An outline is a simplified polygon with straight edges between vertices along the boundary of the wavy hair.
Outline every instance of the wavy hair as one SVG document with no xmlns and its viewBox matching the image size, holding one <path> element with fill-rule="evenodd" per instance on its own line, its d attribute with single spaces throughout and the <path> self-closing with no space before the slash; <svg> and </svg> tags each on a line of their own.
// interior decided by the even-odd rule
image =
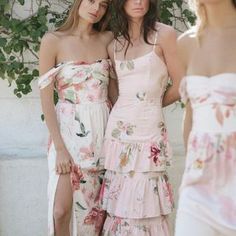
<svg viewBox="0 0 236 236">
<path fill-rule="evenodd" d="M 75 0 L 71 7 L 69 11 L 68 16 L 65 21 L 62 25 L 58 27 L 56 31 L 61 31 L 74 30 L 77 26 L 79 22 L 79 18 L 78 13 L 79 8 L 83 0 Z M 111 9 L 110 11 L 111 4 L 109 4 L 105 14 L 99 22 L 94 24 L 93 27 L 95 30 L 99 31 L 103 31 L 108 29 L 108 25 L 111 17 Z"/>
<path fill-rule="evenodd" d="M 126 0 L 113 0 L 112 2 L 114 13 L 114 22 L 111 28 L 114 34 L 114 38 L 120 42 L 118 38 L 118 37 L 123 36 L 124 38 L 128 43 L 128 44 L 125 50 L 125 55 L 126 55 L 129 45 L 132 44 L 129 33 L 129 17 L 126 13 L 124 7 Z M 142 26 L 142 31 L 144 39 L 144 41 L 148 44 L 153 44 L 148 41 L 148 39 L 149 33 L 157 30 L 156 27 L 156 21 L 160 21 L 158 9 L 159 3 L 158 5 L 159 0 L 149 0 L 149 8 L 143 19 Z M 125 43 L 121 46 L 125 47 Z"/>
</svg>

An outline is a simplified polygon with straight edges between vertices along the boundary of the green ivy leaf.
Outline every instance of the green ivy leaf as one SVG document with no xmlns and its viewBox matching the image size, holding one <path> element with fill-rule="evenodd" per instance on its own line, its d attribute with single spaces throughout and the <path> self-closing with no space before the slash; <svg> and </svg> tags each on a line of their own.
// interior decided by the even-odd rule
<svg viewBox="0 0 236 236">
<path fill-rule="evenodd" d="M 25 2 L 24 0 L 18 0 L 18 1 L 22 6 L 26 3 Z"/>
<path fill-rule="evenodd" d="M 4 47 L 6 45 L 7 41 L 7 39 L 5 38 L 0 37 L 0 47 Z"/>
</svg>

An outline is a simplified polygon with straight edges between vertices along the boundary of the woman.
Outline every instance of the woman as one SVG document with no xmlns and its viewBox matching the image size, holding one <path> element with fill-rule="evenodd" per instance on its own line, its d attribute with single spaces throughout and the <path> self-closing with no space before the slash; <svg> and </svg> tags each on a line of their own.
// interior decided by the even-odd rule
<svg viewBox="0 0 236 236">
<path fill-rule="evenodd" d="M 48 154 L 49 174 L 48 194 L 49 202 L 49 235 L 63 236 L 74 235 L 98 235 L 104 220 L 104 211 L 98 207 L 99 194 L 104 171 L 103 160 L 100 155 L 100 150 L 102 143 L 109 112 L 107 101 L 107 90 L 110 66 L 106 47 L 112 39 L 111 33 L 105 31 L 109 17 L 109 0 L 76 0 L 73 5 L 66 21 L 59 29 L 52 33 L 47 33 L 43 38 L 41 44 L 39 66 L 41 76 L 39 80 L 39 86 L 41 90 L 41 96 L 42 108 L 52 141 L 49 146 Z M 59 99 L 55 112 L 53 97 L 54 87 L 58 93 Z"/>
<path fill-rule="evenodd" d="M 106 174 L 102 190 L 102 197 L 103 206 L 108 214 L 103 231 L 104 235 L 126 236 L 124 235 L 137 236 L 151 235 L 156 236 L 165 236 L 170 235 L 168 223 L 168 215 L 172 212 L 173 204 L 171 189 L 166 172 L 166 168 L 170 163 L 171 156 L 162 109 L 162 98 L 167 86 L 169 74 L 173 81 L 173 86 L 166 93 L 164 104 L 166 105 L 178 99 L 178 93 L 174 92 L 182 75 L 181 68 L 178 64 L 176 44 L 176 35 L 174 29 L 158 22 L 157 9 L 157 0 L 113 0 L 116 21 L 113 27 L 115 38 L 108 47 L 109 56 L 113 61 L 118 79 L 119 89 L 119 97 L 112 110 L 105 135 L 104 148 Z"/>
<path fill-rule="evenodd" d="M 197 27 L 186 33 L 179 39 L 179 44 L 186 70 L 186 75 L 181 83 L 181 91 L 183 100 L 187 102 L 185 125 L 185 141 L 188 141 L 186 166 L 182 181 L 176 225 L 176 236 L 190 235 L 193 236 L 232 236 L 236 235 L 236 157 L 236 0 L 197 0 L 192 1 L 197 13 L 199 22 Z"/>
</svg>

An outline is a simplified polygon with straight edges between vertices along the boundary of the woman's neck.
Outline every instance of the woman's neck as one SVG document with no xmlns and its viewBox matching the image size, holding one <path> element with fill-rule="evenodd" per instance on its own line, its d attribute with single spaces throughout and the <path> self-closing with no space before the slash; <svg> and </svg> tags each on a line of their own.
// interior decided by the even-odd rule
<svg viewBox="0 0 236 236">
<path fill-rule="evenodd" d="M 78 24 L 74 31 L 73 30 L 73 35 L 80 37 L 81 39 L 90 37 L 92 35 L 96 32 L 93 28 L 93 24 L 87 22 L 82 19 L 80 19 Z"/>
<path fill-rule="evenodd" d="M 140 39 L 142 32 L 142 27 L 143 19 L 136 19 L 138 20 L 133 20 L 129 22 L 129 33 L 131 41 L 137 41 L 135 40 Z"/>
<path fill-rule="evenodd" d="M 217 3 L 213 3 L 205 4 L 206 11 L 207 17 L 207 24 L 209 28 L 216 29 L 225 29 L 229 28 L 236 27 L 236 9 L 233 5 L 232 0 L 222 0 Z"/>
</svg>

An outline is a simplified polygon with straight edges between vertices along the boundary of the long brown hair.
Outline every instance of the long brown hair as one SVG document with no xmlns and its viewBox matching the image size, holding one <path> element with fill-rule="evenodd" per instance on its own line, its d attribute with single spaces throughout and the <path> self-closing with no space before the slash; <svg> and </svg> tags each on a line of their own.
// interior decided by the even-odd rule
<svg viewBox="0 0 236 236">
<path fill-rule="evenodd" d="M 111 28 L 114 34 L 114 38 L 119 41 L 118 37 L 123 36 L 126 41 L 128 42 L 128 44 L 125 50 L 125 55 L 126 55 L 129 45 L 132 44 L 129 33 L 129 18 L 125 11 L 124 6 L 126 2 L 126 0 L 113 0 L 112 2 L 114 14 L 114 22 Z M 156 0 L 149 0 L 149 8 L 147 13 L 145 14 L 142 25 L 142 31 L 144 39 L 144 41 L 148 44 L 153 44 L 148 41 L 148 37 L 150 33 L 150 32 L 158 30 L 156 28 L 156 21 L 160 21 L 158 9 L 158 1 Z M 123 46 L 124 49 L 125 44 L 125 42 L 122 46 Z"/>
<path fill-rule="evenodd" d="M 63 24 L 59 27 L 58 27 L 56 31 L 73 31 L 77 26 L 79 22 L 79 18 L 78 13 L 79 8 L 83 0 L 75 0 L 71 7 L 69 11 L 68 16 Z M 110 6 L 112 4 L 109 4 L 105 14 L 99 22 L 93 25 L 93 28 L 98 31 L 103 31 L 108 29 L 108 24 L 111 17 L 111 13 Z"/>
</svg>

